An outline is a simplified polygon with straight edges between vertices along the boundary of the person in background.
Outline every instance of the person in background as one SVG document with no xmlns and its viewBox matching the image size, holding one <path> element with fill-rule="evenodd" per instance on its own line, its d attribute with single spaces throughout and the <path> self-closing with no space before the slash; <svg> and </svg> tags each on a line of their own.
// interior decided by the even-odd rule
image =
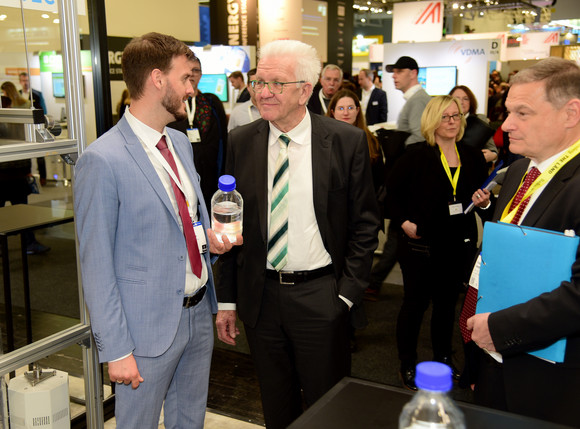
<svg viewBox="0 0 580 429">
<path fill-rule="evenodd" d="M 578 427 L 578 410 L 576 404 L 580 402 L 580 255 L 576 253 L 576 258 L 570 269 L 571 280 L 551 285 L 546 289 L 554 289 L 522 303 L 496 312 L 478 314 L 467 320 L 467 328 L 472 330 L 471 340 L 481 349 L 478 374 L 475 380 L 475 401 L 480 404 L 572 427 Z M 568 229 L 580 235 L 580 123 L 580 67 L 573 61 L 553 57 L 545 59 L 513 76 L 506 103 L 509 114 L 501 128 L 509 134 L 511 152 L 527 157 L 512 163 L 506 174 L 491 219 L 564 233 Z M 563 363 L 554 363 L 533 356 L 528 353 L 546 347 L 563 338 L 567 339 Z M 473 201 L 480 206 L 488 205 L 489 192 L 479 190 L 473 194 Z M 515 201 L 516 194 L 520 194 L 527 181 L 531 197 Z M 513 285 L 505 284 L 506 294 Z M 489 352 L 496 352 L 494 359 Z"/>
<path fill-rule="evenodd" d="M 22 88 L 19 92 L 25 98 L 30 100 L 30 96 L 32 95 L 32 104 L 34 108 L 43 110 L 43 111 L 46 116 L 48 112 L 44 98 L 41 91 L 30 88 L 30 79 L 27 72 L 21 72 L 19 75 L 19 82 Z M 44 157 L 36 158 L 37 162 L 37 165 L 40 178 L 40 185 L 45 186 L 47 182 L 46 161 Z"/>
<path fill-rule="evenodd" d="M 377 72 L 373 82 L 376 88 L 381 89 L 382 89 L 382 80 L 381 76 Z"/>
<path fill-rule="evenodd" d="M 401 375 L 404 386 L 411 390 L 417 390 L 414 379 L 417 360 L 417 343 L 424 313 L 432 302 L 431 335 L 433 360 L 445 363 L 452 368 L 454 381 L 459 379 L 459 374 L 452 361 L 452 338 L 457 298 L 462 289 L 477 248 L 477 225 L 474 211 L 464 214 L 473 193 L 487 178 L 487 168 L 482 152 L 466 145 L 458 144 L 464 134 L 465 122 L 458 100 L 450 96 L 438 96 L 429 102 L 422 115 L 421 128 L 426 141 L 408 149 L 395 166 L 387 184 L 387 196 L 390 200 L 391 222 L 399 228 L 398 258 L 403 275 L 404 291 L 403 302 L 398 316 L 396 333 Z"/>
<path fill-rule="evenodd" d="M 310 111 L 317 114 L 326 115 L 328 111 L 328 106 L 332 97 L 333 97 L 340 88 L 343 80 L 343 73 L 341 68 L 333 64 L 327 64 L 322 70 L 319 82 L 320 84 L 314 89 L 307 106 Z"/>
<path fill-rule="evenodd" d="M 236 103 L 242 103 L 250 100 L 250 94 L 244 80 L 244 75 L 239 71 L 233 71 L 228 78 L 230 82 L 235 89 L 239 91 L 238 94 L 239 94 L 236 100 Z"/>
<path fill-rule="evenodd" d="M 117 428 L 157 429 L 161 410 L 164 406 L 164 428 L 203 428 L 206 406 L 213 341 L 212 314 L 217 308 L 211 265 L 217 255 L 232 248 L 227 238 L 220 244 L 210 228 L 210 221 L 194 164 L 191 144 L 183 134 L 165 126 L 170 122 L 187 117 L 184 101 L 195 92 L 189 80 L 197 63 L 193 53 L 182 41 L 156 32 L 135 38 L 125 47 L 122 57 L 123 76 L 132 97 L 131 104 L 118 124 L 86 148 L 75 166 L 75 210 L 80 263 L 84 295 L 90 314 L 92 332 L 101 362 L 108 362 L 109 379 L 115 384 L 115 412 Z"/>
<path fill-rule="evenodd" d="M 8 97 L 11 101 L 11 108 L 30 108 L 31 104 L 30 100 L 23 97 L 18 91 L 15 85 L 9 81 L 5 81 L 0 87 L 4 96 Z"/>
<path fill-rule="evenodd" d="M 383 155 L 377 139 L 368 128 L 366 125 L 358 97 L 352 91 L 345 89 L 341 89 L 333 96 L 328 107 L 328 111 L 326 116 L 328 116 L 355 126 L 363 130 L 366 134 L 371 164 L 374 190 L 377 194 L 384 183 L 385 176 Z"/>
<path fill-rule="evenodd" d="M 187 114 L 185 118 L 168 124 L 168 127 L 178 129 L 187 135 L 192 145 L 196 169 L 201 179 L 201 188 L 208 211 L 212 196 L 218 188 L 218 178 L 222 175 L 225 162 L 227 135 L 227 119 L 223 105 L 217 96 L 211 93 L 202 93 L 198 88 L 198 84 L 202 76 L 202 65 L 196 56 L 190 79 L 194 94 L 185 101 L 185 105 Z"/>
<path fill-rule="evenodd" d="M 373 125 L 377 123 L 381 123 L 386 122 L 388 111 L 387 98 L 386 93 L 382 89 L 376 88 L 373 82 L 375 72 L 368 69 L 363 69 L 359 72 L 358 79 L 361 90 L 360 97 L 362 110 L 366 120 L 367 125 Z"/>
<path fill-rule="evenodd" d="M 393 79 L 395 88 L 403 92 L 403 96 L 406 101 L 399 115 L 397 122 L 397 130 L 411 133 L 405 141 L 407 147 L 410 145 L 424 140 L 421 130 L 421 120 L 422 114 L 427 104 L 432 99 L 418 82 L 418 72 L 419 68 L 417 63 L 412 57 L 404 56 L 399 58 L 395 64 L 386 65 L 386 71 L 393 74 Z"/>
<path fill-rule="evenodd" d="M 122 93 L 120 101 L 118 102 L 116 110 L 117 110 L 117 115 L 119 121 L 122 118 L 124 114 L 126 109 L 130 106 L 131 100 L 130 94 L 128 89 L 124 89 Z"/>
<path fill-rule="evenodd" d="M 309 407 L 350 371 L 348 320 L 349 308 L 360 301 L 367 284 L 378 232 L 379 216 L 371 181 L 371 169 L 365 133 L 356 127 L 310 112 L 306 106 L 320 72 L 320 60 L 313 46 L 294 40 L 277 40 L 261 47 L 256 76 L 252 83 L 262 118 L 230 132 L 226 172 L 236 178 L 237 189 L 244 198 L 244 245 L 220 258 L 217 282 L 219 309 L 216 323 L 219 340 L 235 346 L 237 336 L 236 319 L 238 314 L 243 323 L 259 380 L 266 426 L 270 429 L 284 429 L 301 414 L 304 402 Z"/>
<path fill-rule="evenodd" d="M 251 97 L 249 101 L 237 104 L 233 109 L 230 115 L 227 128 L 228 132 L 237 127 L 253 122 L 261 117 L 259 110 L 256 105 L 255 94 L 250 85 L 248 89 Z M 256 73 L 256 69 L 252 69 L 247 72 L 248 82 L 252 81 Z"/>
<path fill-rule="evenodd" d="M 459 143 L 468 145 L 482 151 L 487 162 L 494 162 L 498 157 L 498 150 L 493 140 L 494 129 L 488 125 L 488 119 L 483 115 L 476 115 L 478 103 L 473 93 L 467 86 L 459 85 L 453 88 L 449 94 L 459 100 L 462 112 L 466 120 L 466 126 L 463 137 Z"/>
<path fill-rule="evenodd" d="M 19 75 L 19 82 L 22 88 L 19 92 L 25 99 L 30 99 L 30 94 L 32 91 L 32 104 L 35 108 L 43 110 L 44 114 L 48 113 L 45 102 L 44 98 L 41 91 L 36 90 L 30 88 L 30 81 L 28 73 L 22 71 Z"/>
</svg>

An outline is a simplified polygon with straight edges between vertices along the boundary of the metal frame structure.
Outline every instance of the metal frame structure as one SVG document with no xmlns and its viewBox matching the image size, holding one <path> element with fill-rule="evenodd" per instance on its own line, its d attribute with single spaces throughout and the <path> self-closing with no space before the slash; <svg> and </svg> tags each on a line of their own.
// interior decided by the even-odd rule
<svg viewBox="0 0 580 429">
<path fill-rule="evenodd" d="M 65 82 L 66 103 L 69 121 L 69 139 L 41 143 L 17 142 L 0 146 L 0 161 L 9 161 L 57 154 L 73 156 L 80 155 L 86 146 L 86 136 L 84 130 L 85 121 L 82 88 L 82 75 L 79 32 L 77 19 L 76 0 L 57 0 L 59 10 L 63 65 Z M 88 312 L 84 303 L 80 274 L 78 280 L 79 288 L 80 323 L 72 327 L 9 353 L 0 356 L 0 375 L 3 376 L 17 369 L 76 344 L 82 348 L 86 407 L 86 427 L 98 429 L 104 427 L 103 401 L 103 388 L 101 380 L 101 367 L 98 361 L 97 352 L 91 335 Z M 78 241 L 77 243 L 77 265 L 78 263 Z"/>
</svg>

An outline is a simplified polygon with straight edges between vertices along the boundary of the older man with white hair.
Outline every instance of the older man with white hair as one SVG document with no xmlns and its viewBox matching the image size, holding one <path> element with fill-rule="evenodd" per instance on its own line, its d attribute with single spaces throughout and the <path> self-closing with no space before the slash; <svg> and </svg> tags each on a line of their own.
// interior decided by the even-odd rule
<svg viewBox="0 0 580 429">
<path fill-rule="evenodd" d="M 320 73 L 320 63 L 315 48 L 298 41 L 284 40 L 269 43 L 262 48 L 256 74 L 252 84 L 262 119 L 230 132 L 226 171 L 237 179 L 237 189 L 244 198 L 244 245 L 236 252 L 221 259 L 217 281 L 219 309 L 216 323 L 220 340 L 235 346 L 237 313 L 243 322 L 260 383 L 265 420 L 267 428 L 285 428 L 302 413 L 302 400 L 310 406 L 351 370 L 347 327 L 349 308 L 360 301 L 368 282 L 373 252 L 377 244 L 379 217 L 373 189 L 366 137 L 362 130 L 339 121 L 308 112 L 306 105 Z"/>
</svg>

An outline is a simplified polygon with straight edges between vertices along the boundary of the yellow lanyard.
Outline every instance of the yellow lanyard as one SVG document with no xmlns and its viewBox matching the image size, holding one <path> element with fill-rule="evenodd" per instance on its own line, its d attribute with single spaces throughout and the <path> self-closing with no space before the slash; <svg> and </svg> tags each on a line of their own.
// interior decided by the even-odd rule
<svg viewBox="0 0 580 429">
<path fill-rule="evenodd" d="M 443 151 L 440 149 L 441 153 L 440 157 L 445 171 L 453 189 L 453 193 L 454 201 L 456 200 L 456 196 L 458 180 L 459 179 L 461 163 L 459 155 L 457 148 L 457 145 L 455 145 L 455 149 L 459 163 L 459 164 L 452 178 L 449 165 Z"/>
<path fill-rule="evenodd" d="M 505 207 L 500 222 L 511 223 L 520 205 L 529 198 L 540 188 L 551 180 L 553 176 L 555 176 L 559 170 L 577 155 L 580 151 L 580 140 L 579 140 L 571 146 L 559 157 L 543 172 L 538 177 L 530 186 L 520 201 L 520 203 L 510 211 L 509 210 L 513 200 L 517 194 L 517 191 L 510 201 Z M 522 185 L 524 178 L 523 177 L 518 188 Z"/>
</svg>

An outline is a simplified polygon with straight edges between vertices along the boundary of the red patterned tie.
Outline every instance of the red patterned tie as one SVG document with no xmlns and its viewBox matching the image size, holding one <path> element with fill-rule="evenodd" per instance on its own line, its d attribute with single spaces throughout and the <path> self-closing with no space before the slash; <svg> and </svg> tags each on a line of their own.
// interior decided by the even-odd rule
<svg viewBox="0 0 580 429">
<path fill-rule="evenodd" d="M 511 212 L 520 202 L 527 191 L 531 185 L 537 178 L 540 174 L 540 171 L 536 167 L 532 167 L 526 176 L 522 185 L 517 192 L 513 200 L 509 210 Z M 519 205 L 517 212 L 511 221 L 512 224 L 518 224 L 523 213 L 529 202 L 530 196 Z"/>
<path fill-rule="evenodd" d="M 199 278 L 201 277 L 202 268 L 200 255 L 196 237 L 184 194 L 170 175 L 170 177 L 172 186 L 178 207 L 179 214 L 181 219 L 189 257 L 193 273 Z M 162 136 L 159 142 L 156 146 L 157 148 L 173 170 L 178 180 L 180 180 L 178 170 L 173 156 L 167 145 L 165 136 Z"/>
<path fill-rule="evenodd" d="M 466 325 L 467 319 L 475 315 L 478 291 L 469 285 L 466 295 L 463 308 L 459 319 L 459 323 L 462 336 L 465 343 L 469 342 L 471 339 L 471 331 L 467 329 Z M 520 202 L 531 185 L 537 178 L 540 174 L 540 172 L 536 167 L 532 167 L 526 176 L 522 185 L 519 189 L 510 206 L 510 211 L 512 211 Z M 521 217 L 525 209 L 529 202 L 530 198 L 529 197 L 520 204 L 514 217 L 511 222 L 513 224 L 518 224 Z"/>
</svg>

